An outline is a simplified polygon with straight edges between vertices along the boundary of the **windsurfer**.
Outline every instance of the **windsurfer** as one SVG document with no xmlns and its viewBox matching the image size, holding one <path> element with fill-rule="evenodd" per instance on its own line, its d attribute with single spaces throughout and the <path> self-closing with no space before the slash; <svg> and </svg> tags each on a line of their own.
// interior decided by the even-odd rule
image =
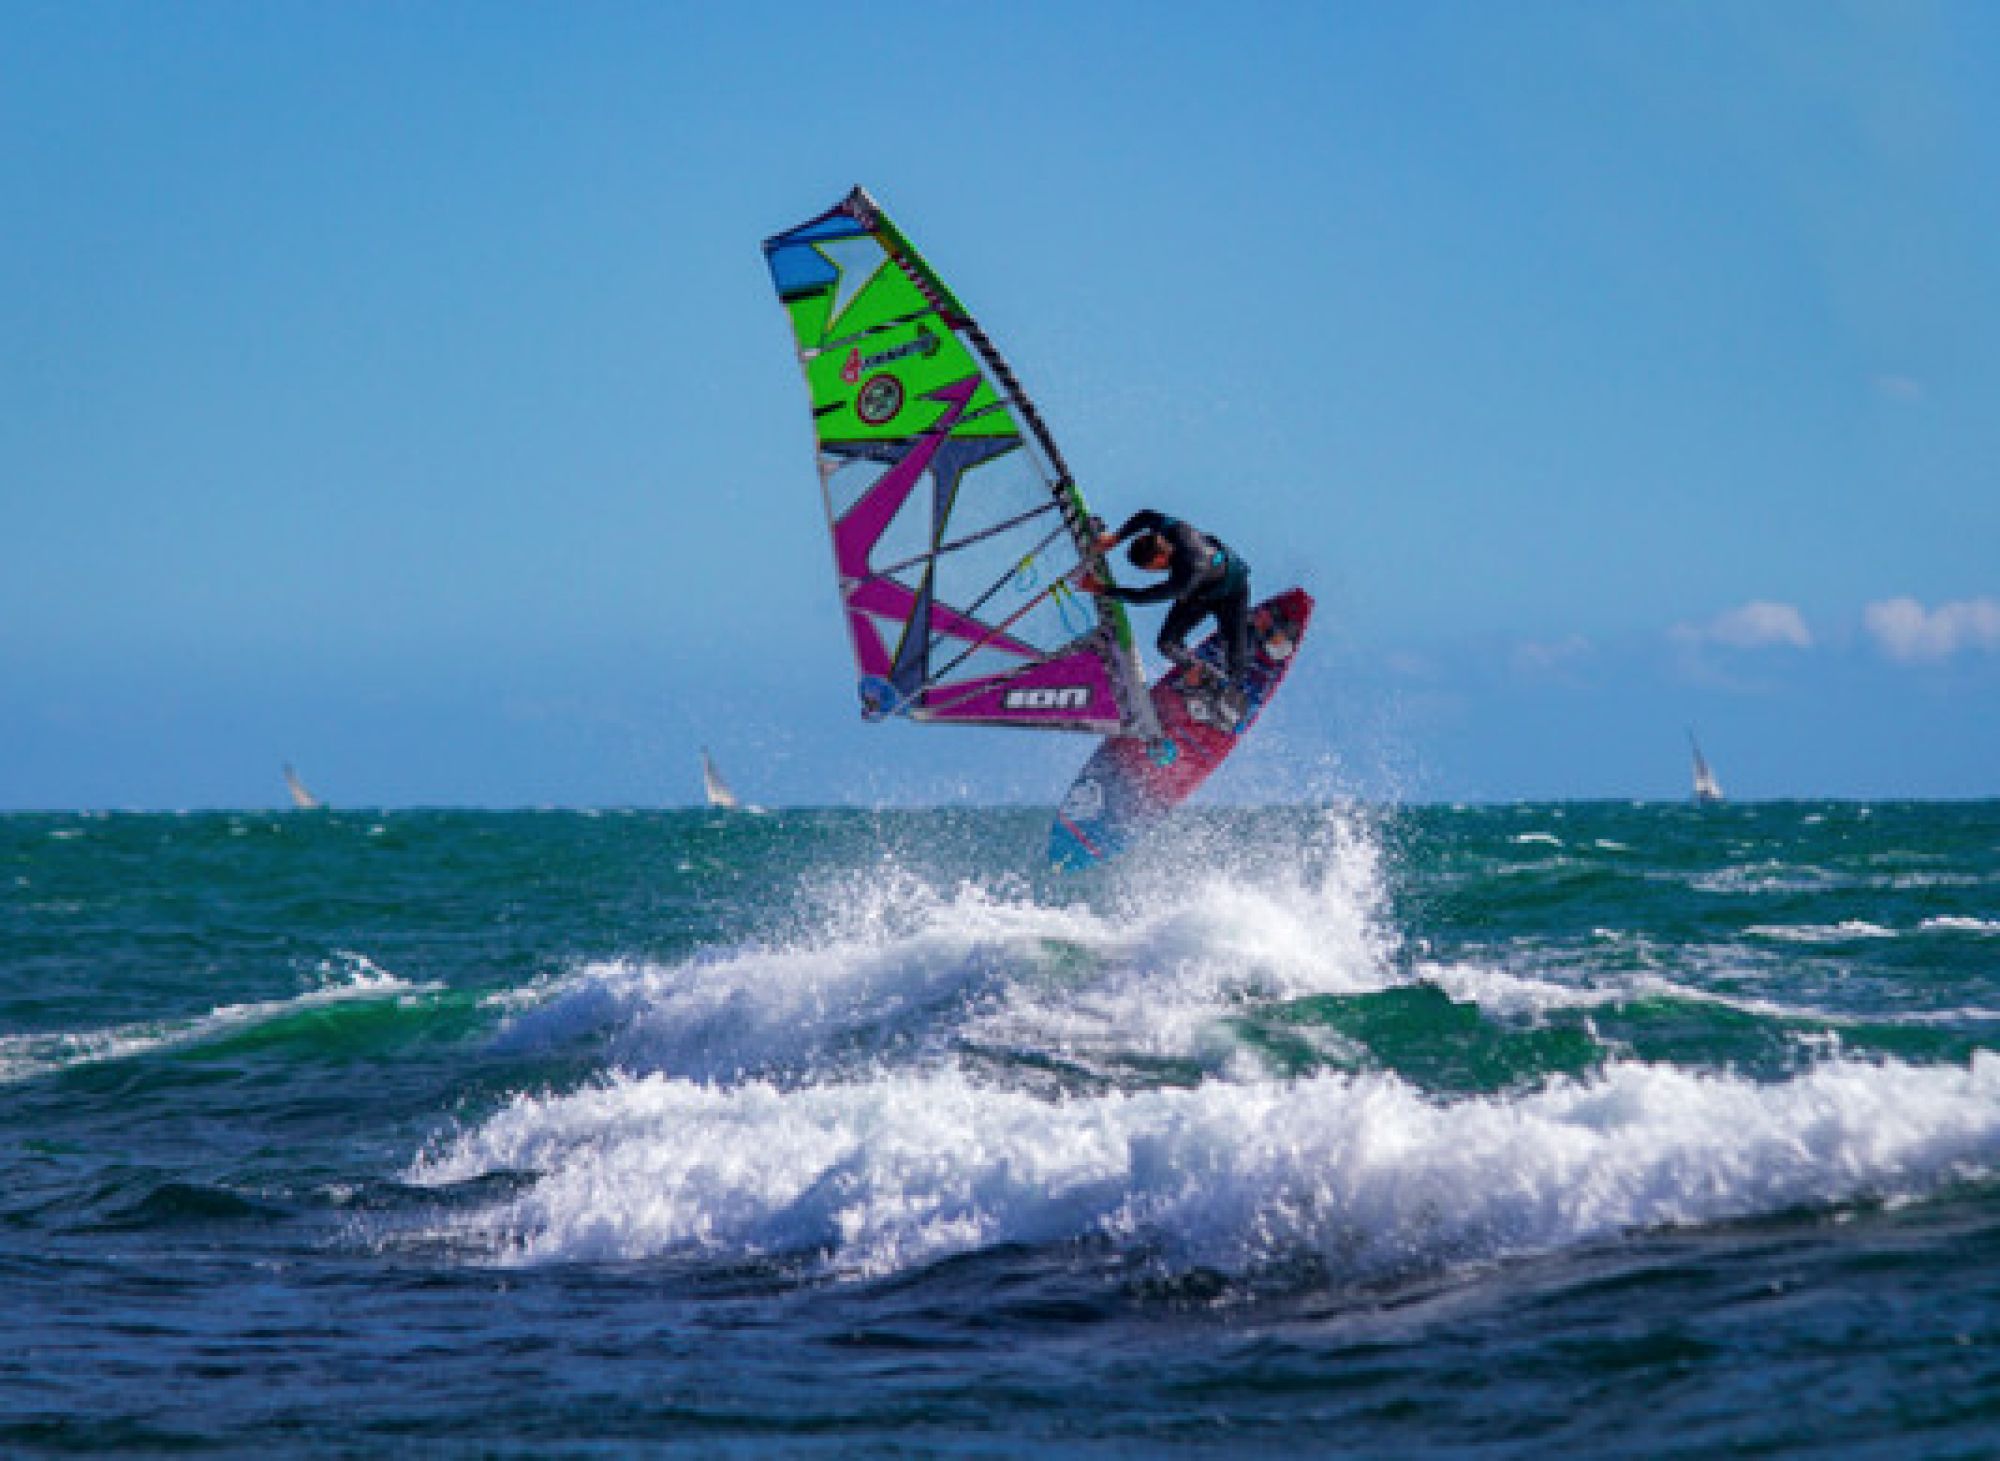
<svg viewBox="0 0 2000 1461">
<path fill-rule="evenodd" d="M 1172 601 L 1156 642 L 1161 655 L 1187 670 L 1191 681 L 1199 686 L 1208 673 L 1186 645 L 1187 634 L 1211 614 L 1216 621 L 1225 652 L 1226 681 L 1216 696 L 1229 728 L 1241 717 L 1244 706 L 1244 675 L 1248 652 L 1250 567 L 1235 551 L 1189 524 L 1147 508 L 1133 514 L 1116 533 L 1101 534 L 1094 545 L 1101 556 L 1129 538 L 1128 560 L 1139 570 L 1167 573 L 1165 580 L 1135 589 L 1105 582 L 1087 570 L 1077 581 L 1081 589 L 1137 605 Z"/>
</svg>

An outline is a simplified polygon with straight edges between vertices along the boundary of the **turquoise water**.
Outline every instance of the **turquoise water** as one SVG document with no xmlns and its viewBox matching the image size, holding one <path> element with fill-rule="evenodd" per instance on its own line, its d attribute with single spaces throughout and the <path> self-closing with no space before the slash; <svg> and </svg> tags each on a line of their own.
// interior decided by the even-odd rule
<svg viewBox="0 0 2000 1461">
<path fill-rule="evenodd" d="M 457 1454 L 1234 1453 L 1286 1447 L 1386 1455 L 1992 1454 L 2000 1400 L 2000 804 L 1793 804 L 1714 809 L 1604 804 L 1191 815 L 1176 853 L 1077 879 L 1042 870 L 1043 812 L 18 815 L 0 817 L 0 1326 L 0 1451 Z"/>
</svg>

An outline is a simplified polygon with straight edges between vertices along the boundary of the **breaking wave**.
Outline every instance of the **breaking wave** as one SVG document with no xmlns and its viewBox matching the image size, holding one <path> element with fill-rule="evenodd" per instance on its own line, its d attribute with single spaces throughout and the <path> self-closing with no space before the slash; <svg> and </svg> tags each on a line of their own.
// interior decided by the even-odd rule
<svg viewBox="0 0 2000 1461">
<path fill-rule="evenodd" d="M 1213 866 L 1165 896 L 1038 901 L 1021 890 L 964 883 L 943 889 L 894 870 L 827 884 L 805 898 L 790 936 L 711 950 L 683 962 L 589 961 L 536 989 L 505 1020 L 501 1048 L 537 1055 L 589 1042 L 604 1054 L 600 1076 L 580 1090 L 526 1093 L 431 1144 L 405 1176 L 434 1189 L 515 1176 L 500 1201 L 444 1205 L 419 1235 L 504 1264 L 653 1258 L 802 1262 L 838 1276 L 877 1276 L 1000 1245 L 1095 1244 L 1167 1267 L 1248 1276 L 1303 1260 L 1336 1279 L 1363 1281 L 1562 1247 L 1637 1228 L 1737 1219 L 1799 1206 L 1914 1197 L 2000 1164 L 2000 1058 L 1932 1065 L 1831 1053 L 1777 1079 L 1624 1058 L 1609 1048 L 1585 1071 L 1552 1069 L 1493 1091 L 1439 1094 L 1392 1067 L 1280 1071 L 1241 1030 L 1248 1012 L 1429 984 L 1497 1019 L 1520 1021 L 1677 988 L 1642 970 L 1596 987 L 1423 958 L 1390 932 L 1382 851 L 1362 825 L 1328 815 L 1310 872 L 1245 879 Z"/>
</svg>

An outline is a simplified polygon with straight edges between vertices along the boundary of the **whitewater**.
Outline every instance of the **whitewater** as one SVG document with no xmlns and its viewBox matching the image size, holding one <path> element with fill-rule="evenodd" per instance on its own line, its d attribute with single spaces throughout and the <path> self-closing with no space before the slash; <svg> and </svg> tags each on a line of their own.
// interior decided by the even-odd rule
<svg viewBox="0 0 2000 1461">
<path fill-rule="evenodd" d="M 0 1214 L 13 1238 L 0 1304 L 36 1345 L 0 1378 L 0 1437 L 9 1447 L 500 1451 L 686 1444 L 698 1450 L 1112 1451 L 1336 1444 L 1369 1453 L 1703 1454 L 1717 1447 L 1979 1454 L 2000 1399 L 2000 806 L 1813 804 L 1709 809 L 1613 804 L 1397 809 L 1338 805 L 1189 815 L 1174 851 L 1078 878 L 1039 866 L 1040 814 L 1007 811 L 718 813 L 330 813 L 0 817 L 0 1107 L 13 1170 Z"/>
</svg>

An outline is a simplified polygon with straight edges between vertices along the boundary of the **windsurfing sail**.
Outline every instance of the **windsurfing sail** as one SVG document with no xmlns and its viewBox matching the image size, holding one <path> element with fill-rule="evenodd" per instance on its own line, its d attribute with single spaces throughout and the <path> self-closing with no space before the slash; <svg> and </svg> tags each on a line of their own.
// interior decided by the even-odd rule
<svg viewBox="0 0 2000 1461">
<path fill-rule="evenodd" d="M 1159 729 L 1123 605 L 1074 588 L 1080 566 L 1108 580 L 1090 514 L 1053 438 L 1007 363 L 955 295 L 864 190 L 857 188 L 831 210 L 763 243 L 776 291 L 790 318 L 809 395 L 840 598 L 857 666 L 862 715 L 871 721 L 896 714 L 924 722 L 1001 725 L 1153 737 Z"/>
<path fill-rule="evenodd" d="M 312 810 L 321 809 L 323 805 L 306 787 L 290 764 L 286 764 L 283 768 L 284 779 L 295 808 L 301 810 Z"/>
<path fill-rule="evenodd" d="M 1717 804 L 1724 800 L 1724 794 L 1690 728 L 1688 735 L 1692 752 L 1693 772 L 1693 799 L 1699 805 Z"/>
<path fill-rule="evenodd" d="M 706 748 L 700 752 L 705 795 L 708 807 L 719 810 L 736 810 L 739 806 L 738 798 L 722 778 Z"/>
</svg>

